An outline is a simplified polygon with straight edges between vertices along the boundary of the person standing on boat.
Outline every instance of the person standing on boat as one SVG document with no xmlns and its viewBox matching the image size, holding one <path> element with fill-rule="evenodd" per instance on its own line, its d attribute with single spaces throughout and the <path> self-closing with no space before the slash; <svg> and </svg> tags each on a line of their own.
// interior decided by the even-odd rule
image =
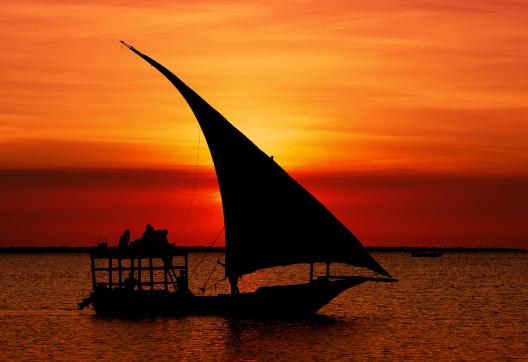
<svg viewBox="0 0 528 362">
<path fill-rule="evenodd" d="M 236 275 L 231 275 L 229 276 L 229 280 L 231 287 L 231 295 L 237 295 L 239 294 L 238 281 L 239 277 Z"/>
<path fill-rule="evenodd" d="M 189 291 L 188 286 L 188 279 L 186 274 L 184 270 L 180 270 L 179 276 L 176 279 L 178 290 L 179 293 L 186 293 Z"/>
<path fill-rule="evenodd" d="M 118 243 L 118 247 L 120 248 L 124 248 L 128 247 L 130 239 L 130 231 L 129 229 L 125 229 L 123 234 L 120 238 Z"/>
</svg>

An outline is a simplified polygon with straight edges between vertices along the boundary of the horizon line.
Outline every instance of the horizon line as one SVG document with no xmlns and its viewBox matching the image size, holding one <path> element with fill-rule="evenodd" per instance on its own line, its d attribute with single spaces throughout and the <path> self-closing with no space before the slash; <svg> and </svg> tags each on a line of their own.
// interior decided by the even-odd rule
<svg viewBox="0 0 528 362">
<path fill-rule="evenodd" d="M 310 174 L 324 173 L 331 174 L 353 174 L 376 175 L 390 175 L 405 176 L 409 175 L 418 176 L 435 176 L 439 175 L 443 176 L 482 177 L 528 177 L 528 172 L 498 172 L 494 171 L 490 172 L 461 170 L 443 170 L 403 168 L 363 168 L 359 169 L 343 168 L 330 168 L 304 167 L 290 167 L 289 171 L 300 172 Z M 92 171 L 141 172 L 166 171 L 199 172 L 204 172 L 215 171 L 214 165 L 199 165 L 198 167 L 194 165 L 174 164 L 176 165 L 158 166 L 140 166 L 136 167 L 130 166 L 121 167 L 99 166 L 52 166 L 48 167 L 38 166 L 26 166 L 16 167 L 10 166 L 4 167 L 0 166 L 0 172 L 28 172 L 26 171 L 43 172 L 47 171 L 54 172 L 67 171 L 88 172 Z"/>
</svg>

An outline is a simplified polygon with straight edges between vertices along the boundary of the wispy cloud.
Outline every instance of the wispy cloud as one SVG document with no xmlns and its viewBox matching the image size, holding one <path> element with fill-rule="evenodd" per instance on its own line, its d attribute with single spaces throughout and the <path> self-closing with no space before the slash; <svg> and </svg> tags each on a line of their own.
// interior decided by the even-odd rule
<svg viewBox="0 0 528 362">
<path fill-rule="evenodd" d="M 169 84 L 117 44 L 122 37 L 169 66 L 269 153 L 277 153 L 285 165 L 305 168 L 315 164 L 348 169 L 359 167 L 371 169 L 390 167 L 448 170 L 472 168 L 476 171 L 513 172 L 524 168 L 528 129 L 525 110 L 528 87 L 526 42 L 528 7 L 525 2 L 489 0 L 470 3 L 451 1 L 328 1 L 323 5 L 316 1 L 281 2 L 203 1 L 188 3 L 165 1 L 23 1 L 6 2 L 0 10 L 0 46 L 4 50 L 0 62 L 0 127 L 4 143 L 0 144 L 1 153 L 8 152 L 9 141 L 44 139 L 86 141 L 92 146 L 72 148 L 71 159 L 94 165 L 109 146 L 104 142 L 122 142 L 120 155 L 135 154 L 136 142 L 144 154 L 152 156 L 151 164 L 193 164 L 197 127 L 190 111 Z M 35 164 L 29 148 L 13 158 L 21 167 Z M 50 158 L 41 157 L 42 166 L 53 166 L 55 147 L 50 147 Z M 175 145 L 168 158 L 157 151 L 166 149 L 169 144 Z M 111 158 L 115 166 L 128 161 Z"/>
</svg>

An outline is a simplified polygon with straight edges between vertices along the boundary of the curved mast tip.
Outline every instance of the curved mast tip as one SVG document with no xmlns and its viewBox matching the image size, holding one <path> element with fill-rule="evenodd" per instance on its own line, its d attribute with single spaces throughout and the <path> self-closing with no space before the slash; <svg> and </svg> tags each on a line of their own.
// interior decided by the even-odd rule
<svg viewBox="0 0 528 362">
<path fill-rule="evenodd" d="M 126 41 L 120 40 L 120 44 L 121 43 L 125 46 L 131 50 L 134 50 L 134 47 L 133 47 L 125 42 Z"/>
</svg>

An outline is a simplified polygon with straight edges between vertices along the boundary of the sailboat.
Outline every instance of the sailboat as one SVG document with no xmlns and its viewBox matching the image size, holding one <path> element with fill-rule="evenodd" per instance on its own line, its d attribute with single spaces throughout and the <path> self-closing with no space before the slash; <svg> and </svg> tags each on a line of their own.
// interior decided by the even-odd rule
<svg viewBox="0 0 528 362">
<path fill-rule="evenodd" d="M 368 281 L 383 282 L 396 281 L 367 251 L 353 233 L 310 193 L 287 173 L 273 158 L 265 153 L 215 109 L 168 69 L 124 41 L 120 42 L 156 69 L 172 83 L 191 108 L 205 137 L 212 157 L 221 195 L 225 230 L 225 275 L 231 285 L 231 294 L 197 296 L 189 292 L 185 293 L 169 290 L 177 269 L 181 269 L 181 275 L 187 277 L 187 253 L 181 250 L 165 250 L 161 253 L 132 251 L 107 250 L 92 252 L 93 305 L 96 312 L 104 314 L 229 314 L 272 317 L 285 316 L 290 317 L 314 314 L 345 290 Z M 259 287 L 255 292 L 239 293 L 237 284 L 240 277 L 262 269 L 300 263 L 310 264 L 310 273 L 308 283 Z M 330 275 L 330 263 L 342 263 L 366 268 L 384 277 L 372 277 L 345 275 Z M 123 287 L 122 272 L 129 271 L 141 277 L 146 269 L 151 281 L 139 281 L 146 289 L 125 291 Z M 314 279 L 314 263 L 326 263 L 326 275 Z M 163 270 L 165 276 L 162 282 L 154 281 L 153 272 L 157 270 Z M 96 272 L 108 272 L 109 282 L 98 282 Z M 96 267 L 97 259 L 109 260 L 108 267 Z M 184 257 L 184 263 L 174 267 L 172 257 Z M 164 259 L 161 267 L 152 266 L 155 258 Z M 162 290 L 155 290 L 156 283 L 164 284 Z M 117 270 L 120 281 L 111 280 Z M 122 260 L 130 260 L 127 267 L 123 266 Z"/>
</svg>

